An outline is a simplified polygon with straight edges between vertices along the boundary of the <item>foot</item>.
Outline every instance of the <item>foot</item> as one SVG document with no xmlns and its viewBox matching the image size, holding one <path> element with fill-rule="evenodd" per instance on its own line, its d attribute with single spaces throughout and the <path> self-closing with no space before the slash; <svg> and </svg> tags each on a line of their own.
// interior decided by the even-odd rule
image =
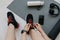
<svg viewBox="0 0 60 40">
<path fill-rule="evenodd" d="M 14 25 L 15 28 L 18 28 L 19 26 L 19 25 L 15 19 L 13 14 L 10 12 L 7 13 L 8 22 L 8 26 L 10 23 Z"/>
<path fill-rule="evenodd" d="M 30 29 L 33 29 L 33 18 L 32 14 L 28 14 L 26 19 L 27 23 L 30 23 L 31 25 Z"/>
<path fill-rule="evenodd" d="M 26 33 L 29 34 L 29 31 L 32 29 L 34 29 L 33 24 L 33 18 L 32 14 L 28 14 L 26 20 L 27 23 L 31 24 L 31 26 L 28 32 Z"/>
</svg>

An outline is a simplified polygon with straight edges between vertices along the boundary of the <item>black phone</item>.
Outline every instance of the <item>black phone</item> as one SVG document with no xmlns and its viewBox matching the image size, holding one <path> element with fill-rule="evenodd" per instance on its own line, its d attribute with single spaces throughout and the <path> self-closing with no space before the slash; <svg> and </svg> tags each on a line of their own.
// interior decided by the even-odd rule
<svg viewBox="0 0 60 40">
<path fill-rule="evenodd" d="M 39 18 L 38 23 L 42 25 L 44 24 L 44 15 L 39 15 Z"/>
</svg>

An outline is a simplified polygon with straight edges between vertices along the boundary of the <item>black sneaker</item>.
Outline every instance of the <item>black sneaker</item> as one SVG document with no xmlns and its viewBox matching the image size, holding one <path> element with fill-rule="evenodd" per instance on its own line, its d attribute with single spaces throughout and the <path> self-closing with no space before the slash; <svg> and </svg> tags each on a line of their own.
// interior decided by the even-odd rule
<svg viewBox="0 0 60 40">
<path fill-rule="evenodd" d="M 14 25 L 15 28 L 18 28 L 19 26 L 19 25 L 15 19 L 13 14 L 10 12 L 7 13 L 8 22 L 8 26 L 10 23 Z"/>
<path fill-rule="evenodd" d="M 26 22 L 31 24 L 31 25 L 30 29 L 34 29 L 33 24 L 33 18 L 32 14 L 28 14 L 26 20 Z"/>
</svg>

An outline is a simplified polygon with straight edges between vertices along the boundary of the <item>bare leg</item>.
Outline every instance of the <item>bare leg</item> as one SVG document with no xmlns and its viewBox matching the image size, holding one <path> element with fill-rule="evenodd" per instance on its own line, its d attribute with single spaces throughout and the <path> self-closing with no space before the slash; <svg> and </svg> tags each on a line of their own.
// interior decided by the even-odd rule
<svg viewBox="0 0 60 40">
<path fill-rule="evenodd" d="M 15 29 L 13 25 L 11 23 L 8 28 L 7 35 L 6 36 L 6 40 L 16 40 L 15 35 Z"/>
<path fill-rule="evenodd" d="M 24 32 L 22 34 L 21 40 L 27 40 L 26 36 L 28 31 L 29 31 L 29 29 L 31 25 L 29 24 L 30 23 L 26 24 L 24 28 Z M 22 29 L 22 31 L 23 31 L 23 30 Z"/>
<path fill-rule="evenodd" d="M 51 40 L 47 35 L 41 27 L 41 31 L 40 29 L 39 31 L 45 40 Z"/>
<path fill-rule="evenodd" d="M 30 30 L 30 35 L 32 39 L 33 40 L 45 40 L 40 33 L 39 35 L 38 32 L 37 32 L 33 29 Z"/>
<path fill-rule="evenodd" d="M 41 33 L 42 37 L 46 40 L 51 40 L 47 35 L 42 28 L 40 24 L 36 23 L 38 24 L 35 24 L 35 26 L 40 33 Z"/>
</svg>

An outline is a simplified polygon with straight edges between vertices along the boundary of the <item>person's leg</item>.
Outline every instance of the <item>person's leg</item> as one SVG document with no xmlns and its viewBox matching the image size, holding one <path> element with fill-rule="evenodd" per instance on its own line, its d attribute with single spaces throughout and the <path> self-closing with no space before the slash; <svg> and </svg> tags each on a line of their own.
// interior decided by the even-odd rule
<svg viewBox="0 0 60 40">
<path fill-rule="evenodd" d="M 15 35 L 15 29 L 13 25 L 11 24 L 9 24 L 8 29 L 6 36 L 6 40 L 16 40 Z"/>
<path fill-rule="evenodd" d="M 18 29 L 19 27 L 19 25 L 14 16 L 12 12 L 7 12 L 7 16 L 8 22 L 8 29 L 6 37 L 6 40 L 16 40 L 15 35 L 15 29 Z"/>
<path fill-rule="evenodd" d="M 29 33 L 32 39 L 33 40 L 45 40 L 40 33 L 37 32 L 33 29 L 31 29 Z"/>
</svg>

